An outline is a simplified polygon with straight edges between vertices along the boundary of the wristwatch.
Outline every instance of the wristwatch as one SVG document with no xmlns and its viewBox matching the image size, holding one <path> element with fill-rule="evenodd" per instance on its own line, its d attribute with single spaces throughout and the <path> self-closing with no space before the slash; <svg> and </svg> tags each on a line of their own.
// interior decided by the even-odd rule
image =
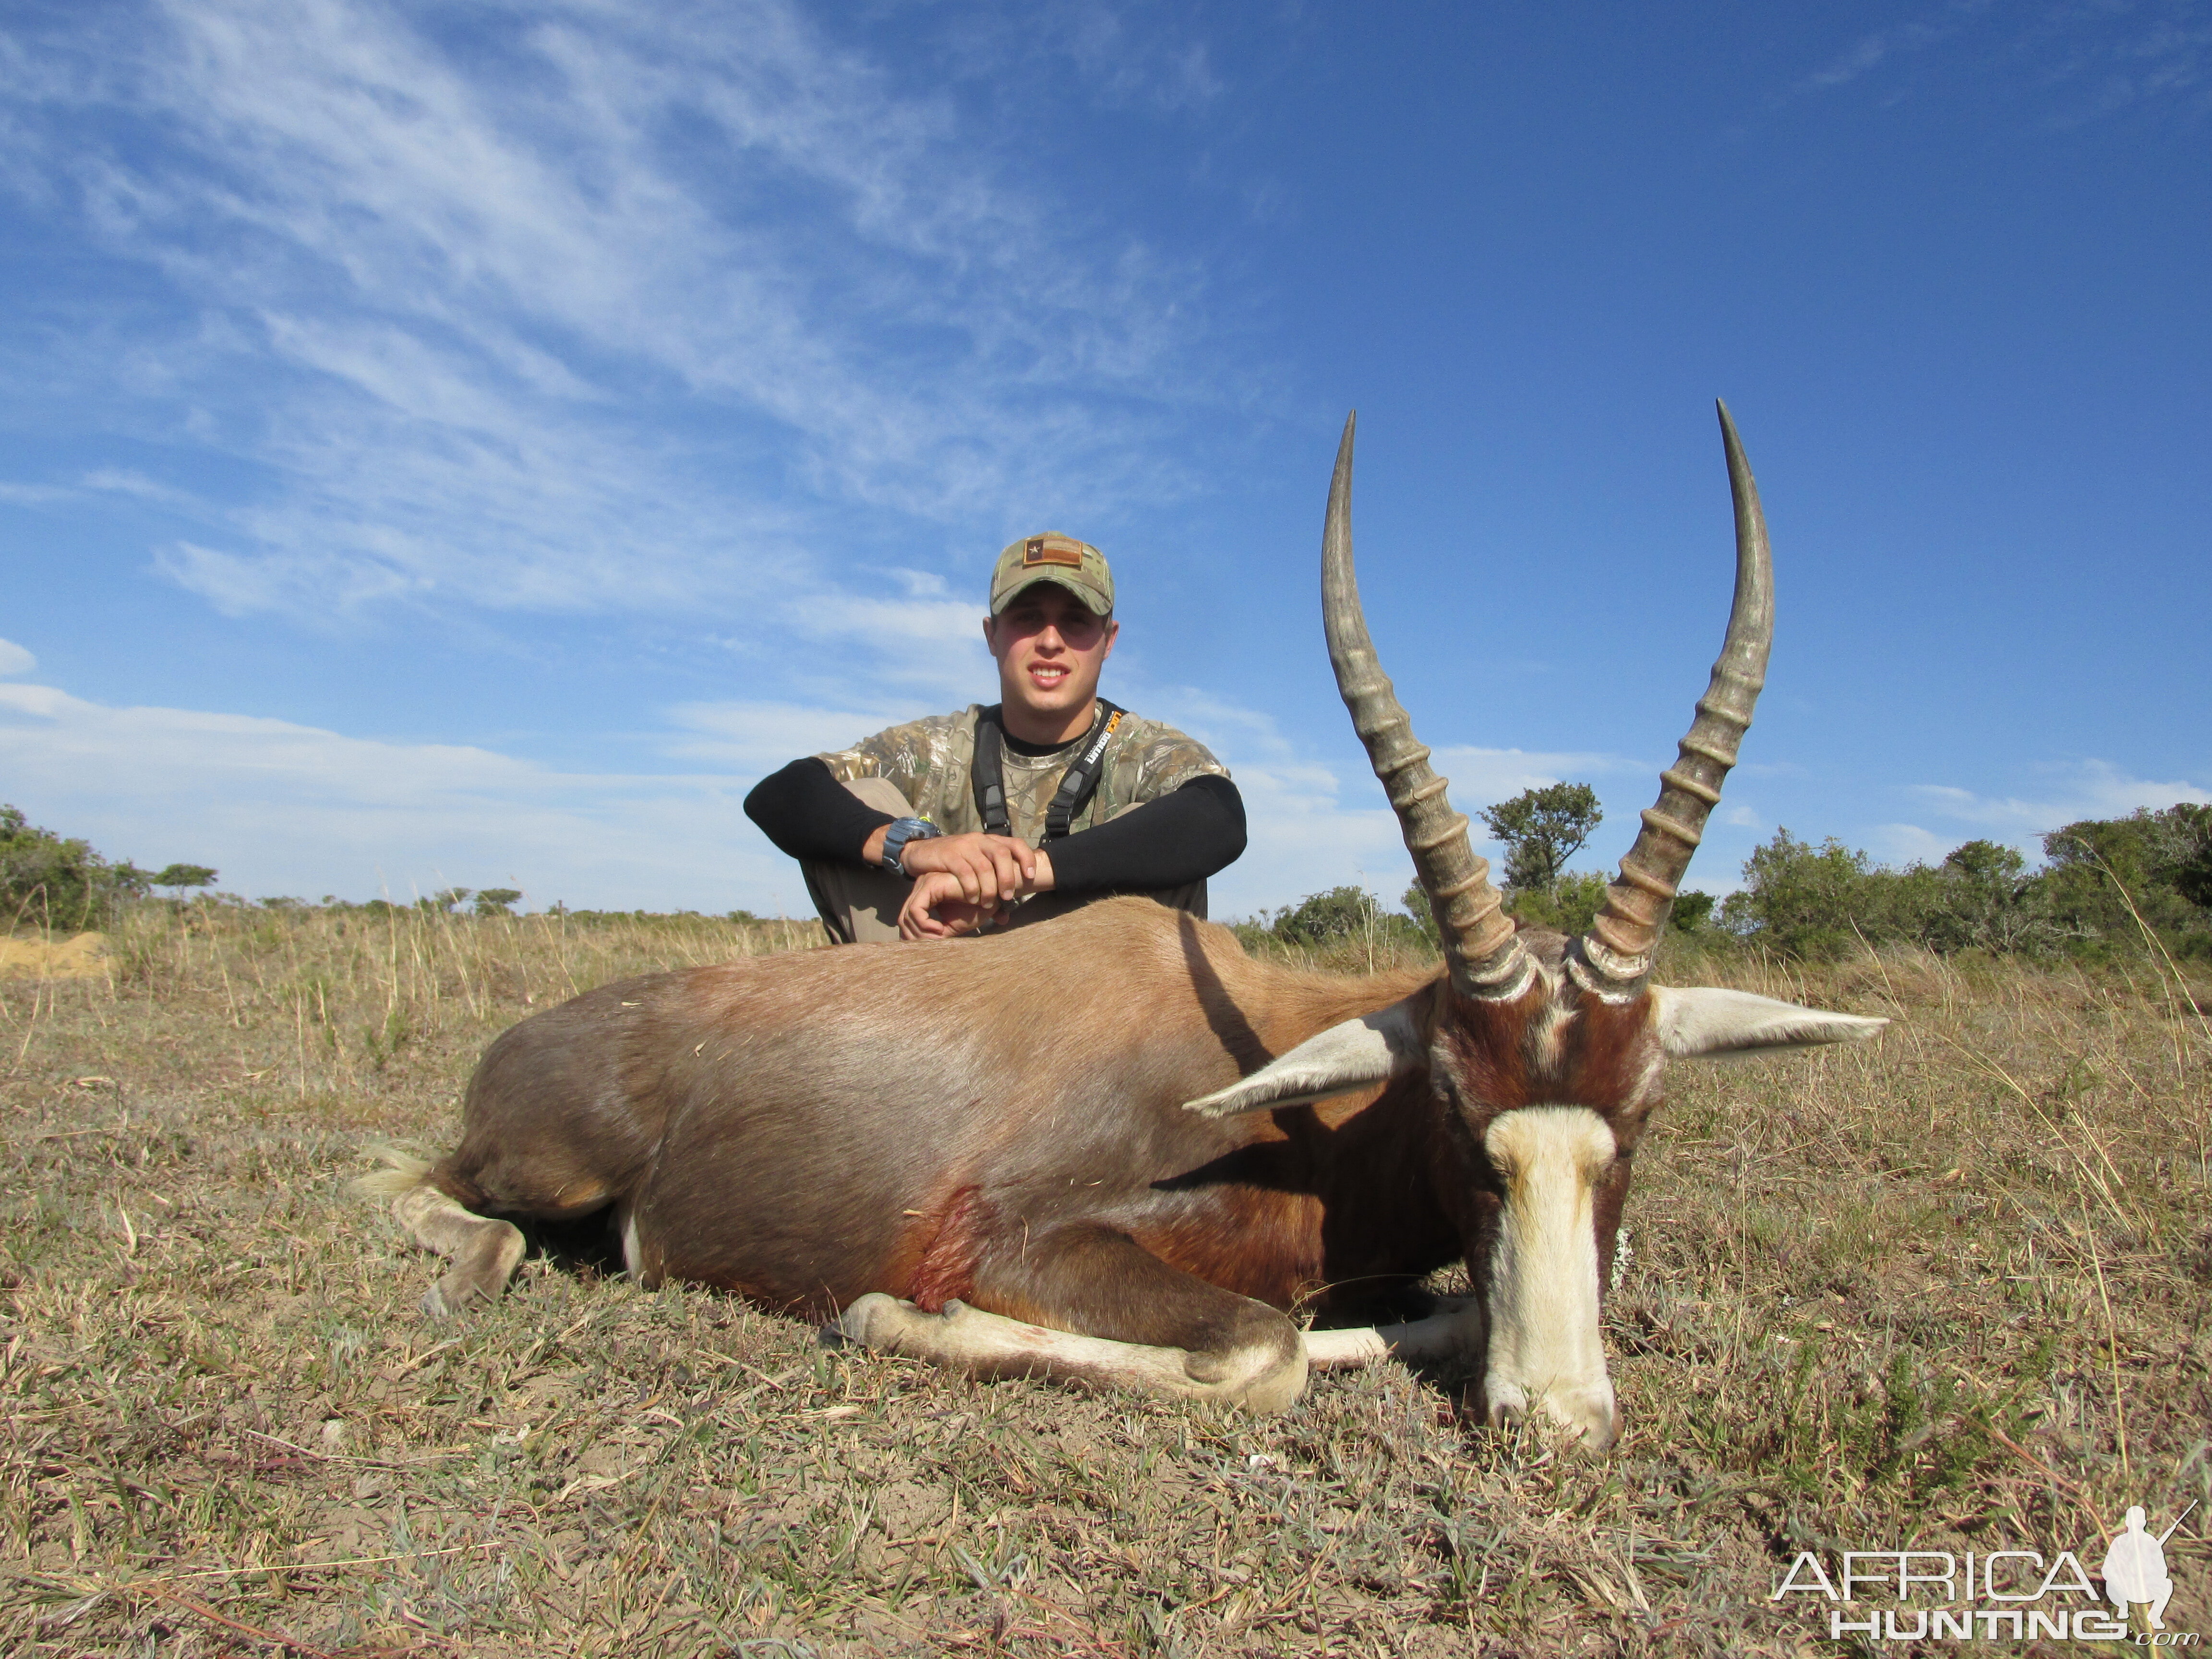
<svg viewBox="0 0 2212 1659">
<path fill-rule="evenodd" d="M 911 841 L 938 837 L 941 831 L 924 818 L 908 817 L 894 819 L 886 830 L 881 858 L 884 867 L 893 875 L 905 875 L 901 860 L 905 846 Z"/>
</svg>

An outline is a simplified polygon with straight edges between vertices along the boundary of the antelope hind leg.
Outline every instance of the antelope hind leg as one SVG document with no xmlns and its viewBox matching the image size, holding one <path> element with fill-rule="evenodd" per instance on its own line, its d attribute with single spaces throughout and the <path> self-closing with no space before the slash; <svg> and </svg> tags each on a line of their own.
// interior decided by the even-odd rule
<svg viewBox="0 0 2212 1659">
<path fill-rule="evenodd" d="M 371 1195 L 392 1197 L 394 1217 L 417 1243 L 450 1259 L 453 1266 L 422 1298 L 423 1310 L 434 1318 L 450 1318 L 473 1306 L 487 1305 L 497 1299 L 526 1251 L 525 1236 L 512 1223 L 474 1214 L 433 1183 L 431 1165 L 386 1152 L 388 1168 L 356 1182 L 356 1188 Z"/>
<path fill-rule="evenodd" d="M 394 1201 L 394 1214 L 420 1243 L 452 1259 L 452 1267 L 422 1297 L 422 1309 L 433 1317 L 451 1317 L 468 1309 L 496 1301 L 526 1251 L 522 1231 L 507 1221 L 477 1216 L 436 1188 L 424 1185 Z"/>
</svg>

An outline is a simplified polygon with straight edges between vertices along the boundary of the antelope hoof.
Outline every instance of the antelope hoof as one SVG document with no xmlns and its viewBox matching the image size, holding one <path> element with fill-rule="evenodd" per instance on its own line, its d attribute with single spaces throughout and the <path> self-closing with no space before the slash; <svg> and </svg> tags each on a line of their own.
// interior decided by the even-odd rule
<svg viewBox="0 0 2212 1659">
<path fill-rule="evenodd" d="M 1609 1387 L 1548 1391 L 1539 1398 L 1534 1409 L 1538 1417 L 1575 1437 L 1578 1450 L 1595 1455 L 1607 1452 L 1620 1437 L 1624 1423 Z M 1493 1382 L 1488 1389 L 1487 1417 L 1492 1427 L 1502 1430 L 1517 1425 L 1530 1418 L 1531 1407 L 1523 1390 L 1514 1384 Z"/>
<path fill-rule="evenodd" d="M 1621 1436 L 1624 1420 L 1609 1388 L 1602 1390 L 1577 1390 L 1562 1396 L 1547 1395 L 1544 1403 L 1547 1413 L 1557 1422 L 1580 1433 L 1580 1449 L 1594 1455 L 1608 1451 Z"/>
<path fill-rule="evenodd" d="M 1308 1375 L 1308 1364 L 1303 1335 L 1285 1322 L 1272 1340 L 1262 1340 L 1223 1352 L 1191 1351 L 1184 1358 L 1185 1375 L 1225 1402 L 1258 1414 L 1278 1414 L 1290 1409 L 1303 1395 Z"/>
<path fill-rule="evenodd" d="M 1302 1397 L 1308 1378 L 1308 1369 L 1302 1352 L 1294 1359 L 1279 1364 L 1260 1375 L 1231 1397 L 1231 1403 L 1255 1415 L 1278 1415 L 1290 1411 Z"/>
<path fill-rule="evenodd" d="M 420 1306 L 429 1318 L 441 1322 L 458 1320 L 474 1310 L 489 1306 L 497 1300 L 500 1286 L 487 1287 L 480 1273 L 457 1272 L 447 1273 L 422 1297 Z"/>
<path fill-rule="evenodd" d="M 884 1292 L 869 1292 L 848 1305 L 831 1328 L 843 1340 L 864 1348 L 884 1349 L 894 1346 L 900 1333 L 912 1320 L 915 1310 Z"/>
</svg>

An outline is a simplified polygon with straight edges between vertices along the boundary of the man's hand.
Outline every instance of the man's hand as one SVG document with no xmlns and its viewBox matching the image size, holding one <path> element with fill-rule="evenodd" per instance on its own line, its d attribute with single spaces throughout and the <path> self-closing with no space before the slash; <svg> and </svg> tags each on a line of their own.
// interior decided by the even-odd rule
<svg viewBox="0 0 2212 1659">
<path fill-rule="evenodd" d="M 1035 890 L 1039 861 L 1036 851 L 1018 839 L 979 832 L 908 841 L 902 848 L 902 866 L 907 874 L 918 879 L 934 873 L 951 877 L 957 884 L 959 897 L 970 906 L 995 909 L 1011 899 Z"/>
<path fill-rule="evenodd" d="M 905 939 L 941 939 L 979 933 L 1011 919 L 1014 894 L 1006 894 L 989 902 L 969 902 L 957 876 L 950 872 L 933 871 L 919 875 L 897 918 L 900 934 Z M 1054 881 L 1049 855 L 1040 850 L 1022 848 L 1030 856 L 1032 876 L 1025 891 L 1052 891 Z M 977 836 L 944 839 L 997 841 L 1000 838 Z M 908 852 L 933 842 L 910 843 Z"/>
<path fill-rule="evenodd" d="M 900 912 L 897 927 L 902 939 L 911 940 L 944 939 L 979 933 L 1011 914 L 1011 901 L 1000 900 L 988 903 L 971 903 L 964 897 L 957 878 L 946 872 L 930 872 L 919 877 Z"/>
</svg>

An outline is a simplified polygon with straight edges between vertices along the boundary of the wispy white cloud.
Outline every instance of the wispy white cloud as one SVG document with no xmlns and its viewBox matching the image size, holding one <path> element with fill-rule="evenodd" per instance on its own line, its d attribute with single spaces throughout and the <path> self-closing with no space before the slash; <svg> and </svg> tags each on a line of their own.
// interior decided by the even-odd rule
<svg viewBox="0 0 2212 1659">
<path fill-rule="evenodd" d="M 2196 0 L 2130 0 L 2130 3 L 1999 7 L 1986 0 L 1947 0 L 1920 15 L 1859 35 L 1792 89 L 1817 94 L 1869 79 L 1892 98 L 1907 64 L 1941 47 L 1955 47 L 1972 55 L 1973 73 L 2030 94 L 2053 124 L 2063 127 L 2093 122 L 2138 105 L 2175 100 L 2201 114 L 2212 106 L 2212 25 Z"/>
<path fill-rule="evenodd" d="M 1584 781 L 1598 777 L 1656 776 L 1657 768 L 1629 758 L 1596 751 L 1543 751 L 1448 745 L 1435 749 L 1432 764 L 1451 781 L 1453 799 L 1470 814 L 1475 808 L 1504 800 L 1525 791 L 1568 781 Z"/>
<path fill-rule="evenodd" d="M 2046 786 L 2033 797 L 1992 797 L 1951 786 L 1922 785 L 1910 790 L 1944 818 L 2020 835 L 2041 834 L 2082 819 L 2124 816 L 2140 808 L 2160 808 L 2182 802 L 2212 803 L 2212 792 L 2189 781 L 2163 781 L 2137 778 L 2100 759 L 2050 764 L 2038 769 Z"/>
<path fill-rule="evenodd" d="M 1216 914 L 1246 915 L 1350 881 L 1364 884 L 1394 903 L 1413 876 L 1401 829 L 1379 785 L 1364 765 L 1344 775 L 1286 737 L 1273 715 L 1189 686 L 1142 685 L 1141 707 L 1199 738 L 1229 766 L 1245 800 L 1251 842 L 1244 859 L 1212 880 Z M 1495 860 L 1503 851 L 1485 830 L 1477 810 L 1531 788 L 1568 780 L 1656 778 L 1656 768 L 1610 754 L 1444 745 L 1433 750 L 1432 764 L 1449 781 L 1450 799 L 1471 820 L 1470 838 L 1477 850 Z"/>
<path fill-rule="evenodd" d="M 1874 70 L 1887 61 L 1921 52 L 1955 35 L 1974 15 L 1987 9 L 1987 0 L 1954 0 L 1928 15 L 1863 34 L 1806 79 L 1808 87 L 1825 88 L 1844 85 Z"/>
<path fill-rule="evenodd" d="M 0 674 L 14 675 L 31 672 L 36 668 L 36 656 L 27 648 L 6 639 L 0 639 Z"/>
<path fill-rule="evenodd" d="M 276 485 L 162 555 L 163 571 L 226 609 L 319 612 L 390 599 L 507 607 L 641 607 L 733 614 L 810 568 L 828 514 L 858 510 L 926 519 L 1095 511 L 1103 502 L 1188 489 L 1196 472 L 1154 437 L 1237 377 L 1193 358 L 1206 307 L 1198 272 L 1091 225 L 1023 181 L 1013 150 L 963 128 L 957 103 L 832 40 L 787 0 L 625 9 L 574 0 L 521 10 L 335 0 L 159 0 L 88 15 L 0 60 L 0 93 L 15 105 L 13 183 L 52 208 L 70 198 L 113 250 L 158 268 L 198 315 L 164 345 L 173 401 L 214 410 L 206 441 L 263 465 Z M 1164 106 L 1211 95 L 1200 50 L 1144 71 L 1145 98 Z M 1066 51 L 1085 63 L 1115 58 L 1111 27 L 1067 12 Z M 816 503 L 761 509 L 798 483 Z"/>
<path fill-rule="evenodd" d="M 2127 816 L 2138 809 L 2160 809 L 2182 802 L 2212 804 L 2212 790 L 2185 780 L 2162 781 L 2138 778 L 2105 761 L 2091 759 L 2037 768 L 2043 787 L 2027 796 L 1990 796 L 1953 786 L 1922 785 L 1908 789 L 1937 818 L 1970 830 L 1972 834 L 1942 833 L 1910 822 L 1879 824 L 1870 831 L 1874 851 L 1893 861 L 1936 861 L 1966 839 L 1985 838 L 2003 841 L 2039 857 L 2041 836 L 2071 822 Z"/>
<path fill-rule="evenodd" d="M 108 493 L 129 495 L 166 506 L 186 507 L 197 512 L 207 512 L 210 504 L 199 497 L 131 469 L 104 468 L 88 471 L 80 481 L 86 489 Z"/>
<path fill-rule="evenodd" d="M 1188 18 L 1172 7 L 1097 3 L 1099 0 L 1024 0 L 1015 6 L 964 6 L 950 31 L 945 72 L 976 78 L 997 77 L 1007 84 L 1070 89 L 1104 107 L 1182 114 L 1205 109 L 1222 95 L 1224 84 L 1214 69 L 1206 43 L 1190 30 Z"/>
<path fill-rule="evenodd" d="M 796 757 L 836 747 L 937 706 L 910 703 L 715 702 L 680 705 L 645 743 L 669 763 L 666 771 L 605 775 L 563 771 L 483 747 L 382 742 L 287 721 L 191 709 L 106 707 L 46 685 L 0 684 L 0 766 L 21 805 L 91 839 L 112 855 L 157 863 L 184 858 L 220 867 L 226 888 L 257 895 L 429 891 L 449 884 L 516 885 L 538 902 L 803 914 L 807 907 L 796 866 L 773 849 L 742 815 L 742 794 L 754 780 Z M 1234 771 L 1252 823 L 1250 850 L 1212 884 L 1216 915 L 1246 915 L 1352 880 L 1395 900 L 1412 876 L 1396 823 L 1370 776 L 1345 781 L 1286 742 L 1267 715 L 1193 694 L 1163 699 L 1155 711 L 1206 741 Z"/>
<path fill-rule="evenodd" d="M 0 502 L 20 506 L 44 506 L 69 499 L 73 492 L 59 486 L 0 481 Z"/>
<path fill-rule="evenodd" d="M 281 720 L 177 708 L 105 707 L 42 685 L 0 684 L 0 763 L 17 805 L 91 839 L 107 854 L 155 865 L 181 858 L 216 866 L 229 890 L 363 898 L 386 890 L 398 896 L 452 884 L 517 886 L 538 905 L 556 900 L 628 908 L 798 908 L 799 880 L 741 817 L 739 781 L 725 775 L 596 775 L 560 772 L 477 746 L 382 743 Z"/>
<path fill-rule="evenodd" d="M 1960 842 L 1957 836 L 1943 836 L 1912 823 L 1895 823 L 1874 825 L 1869 833 L 1870 850 L 1881 860 L 1893 864 L 1937 863 Z"/>
<path fill-rule="evenodd" d="M 677 732 L 660 744 L 662 751 L 674 757 L 719 763 L 755 780 L 800 757 L 843 749 L 875 732 L 942 709 L 918 705 L 887 705 L 861 708 L 775 702 L 727 702 L 684 704 L 670 711 Z"/>
<path fill-rule="evenodd" d="M 2079 101 L 2061 113 L 2058 125 L 2078 127 L 2138 106 L 2179 100 L 2199 117 L 2212 110 L 2212 21 L 2187 0 L 2168 0 L 2167 3 L 2146 6 L 2119 31 L 2088 40 L 2060 34 L 2056 60 L 2046 72 L 2051 83 L 2078 90 Z"/>
<path fill-rule="evenodd" d="M 603 775 L 562 770 L 485 747 L 382 742 L 290 722 L 191 709 L 106 707 L 47 686 L 0 684 L 0 769 L 21 804 L 118 855 L 162 863 L 176 857 L 216 865 L 234 891 L 368 896 L 384 884 L 398 894 L 453 884 L 518 885 L 537 902 L 803 914 L 807 906 L 795 866 L 772 849 L 741 812 L 752 781 L 796 757 L 844 746 L 868 733 L 947 705 L 922 693 L 699 702 L 672 707 L 636 745 L 661 763 L 657 769 Z M 1399 826 L 1364 764 L 1340 772 L 1285 735 L 1272 714 L 1187 686 L 1121 688 L 1139 705 L 1201 740 L 1231 768 L 1246 802 L 1251 841 L 1245 856 L 1211 883 L 1216 915 L 1248 915 L 1349 881 L 1395 902 L 1413 877 Z M 1653 775 L 1648 764 L 1602 753 L 1553 753 L 1455 746 L 1437 751 L 1463 812 L 1561 778 L 1601 779 L 1626 798 L 1608 804 L 1607 836 L 1620 845 L 1580 862 L 1597 868 L 1626 845 Z M 2138 783 L 2092 769 L 2073 795 L 2031 809 L 1946 790 L 1929 793 L 1947 811 L 2027 813 L 2040 826 L 2182 799 L 2212 799 L 2192 787 Z M 1963 838 L 1893 824 L 1878 830 L 1876 850 L 1891 858 L 1935 857 Z M 1711 859 L 1698 884 L 1718 892 L 1733 884 Z M 1498 857 L 1477 817 L 1471 833 L 1478 851 Z M 0 641 L 0 672 L 28 672 L 28 652 L 16 668 Z"/>
<path fill-rule="evenodd" d="M 928 594 L 896 598 L 873 587 L 861 593 L 811 591 L 794 595 L 782 605 L 780 634 L 788 645 L 785 672 L 792 683 L 838 702 L 851 697 L 855 665 L 861 665 L 873 688 L 895 696 L 927 695 L 935 703 L 963 706 L 970 702 L 993 700 L 997 672 L 981 636 L 984 605 L 980 600 Z"/>
<path fill-rule="evenodd" d="M 1285 737 L 1274 716 L 1193 687 L 1145 688 L 1141 707 L 1200 741 L 1229 768 L 1246 805 L 1249 840 L 1246 854 L 1209 882 L 1211 909 L 1217 917 L 1250 915 L 1349 881 L 1394 899 L 1412 875 L 1397 824 L 1379 790 L 1364 774 L 1348 781 Z"/>
</svg>

